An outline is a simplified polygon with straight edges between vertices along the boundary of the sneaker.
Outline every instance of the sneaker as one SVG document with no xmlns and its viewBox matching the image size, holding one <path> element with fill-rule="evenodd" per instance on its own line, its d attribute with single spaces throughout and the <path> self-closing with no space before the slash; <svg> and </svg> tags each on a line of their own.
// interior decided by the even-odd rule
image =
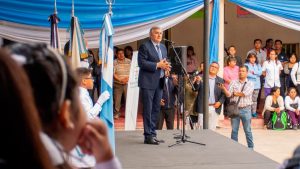
<svg viewBox="0 0 300 169">
<path fill-rule="evenodd" d="M 252 117 L 255 118 L 257 118 L 257 113 L 255 111 L 253 114 L 252 112 Z"/>
<path fill-rule="evenodd" d="M 297 125 L 293 125 L 293 129 L 296 130 L 298 129 Z"/>
</svg>

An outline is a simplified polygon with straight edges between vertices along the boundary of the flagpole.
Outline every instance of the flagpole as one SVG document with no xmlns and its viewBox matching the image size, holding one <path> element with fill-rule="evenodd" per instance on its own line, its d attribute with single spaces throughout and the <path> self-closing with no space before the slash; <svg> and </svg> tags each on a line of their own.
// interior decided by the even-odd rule
<svg viewBox="0 0 300 169">
<path fill-rule="evenodd" d="M 72 18 L 74 15 L 74 0 L 72 0 Z"/>
<path fill-rule="evenodd" d="M 54 0 L 54 14 L 57 14 L 57 11 L 56 0 Z"/>
</svg>

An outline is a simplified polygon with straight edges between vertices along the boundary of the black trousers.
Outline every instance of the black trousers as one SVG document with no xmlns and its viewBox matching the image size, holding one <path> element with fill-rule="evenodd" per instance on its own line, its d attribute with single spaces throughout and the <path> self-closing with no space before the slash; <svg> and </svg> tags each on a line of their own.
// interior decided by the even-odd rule
<svg viewBox="0 0 300 169">
<path fill-rule="evenodd" d="M 170 130 L 174 129 L 174 119 L 175 115 L 174 108 L 170 108 L 168 109 L 161 109 L 159 117 L 157 124 L 157 130 L 162 130 L 162 129 L 164 122 L 165 120 L 166 122 L 166 126 L 168 130 Z"/>
<path fill-rule="evenodd" d="M 273 114 L 274 113 L 268 110 L 267 109 L 264 113 L 264 125 L 268 125 L 268 124 L 272 117 Z"/>
</svg>

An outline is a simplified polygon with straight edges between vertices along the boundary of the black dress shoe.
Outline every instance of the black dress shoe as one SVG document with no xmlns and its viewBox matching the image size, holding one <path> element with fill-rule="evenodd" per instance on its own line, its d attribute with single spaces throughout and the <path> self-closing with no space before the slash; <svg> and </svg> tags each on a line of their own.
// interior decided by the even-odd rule
<svg viewBox="0 0 300 169">
<path fill-rule="evenodd" d="M 155 137 L 153 137 L 154 140 L 160 143 L 165 143 L 165 141 L 163 140 L 159 140 Z"/>
<path fill-rule="evenodd" d="M 151 136 L 150 138 L 148 138 L 144 140 L 144 144 L 150 144 L 155 145 L 159 145 L 159 142 L 155 141 Z"/>
</svg>

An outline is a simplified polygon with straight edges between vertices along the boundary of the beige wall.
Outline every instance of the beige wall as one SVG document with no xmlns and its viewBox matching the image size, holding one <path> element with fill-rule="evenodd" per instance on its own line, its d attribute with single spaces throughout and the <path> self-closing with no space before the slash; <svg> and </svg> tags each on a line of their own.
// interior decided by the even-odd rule
<svg viewBox="0 0 300 169">
<path fill-rule="evenodd" d="M 225 45 L 228 46 L 232 44 L 236 46 L 238 50 L 238 54 L 244 58 L 249 49 L 253 48 L 253 40 L 257 38 L 262 39 L 264 46 L 265 44 L 265 40 L 269 38 L 278 39 L 282 40 L 284 44 L 285 43 L 300 43 L 300 32 L 283 27 L 265 20 L 258 17 L 252 18 L 237 18 L 236 13 L 236 5 L 228 2 L 225 5 Z"/>
<path fill-rule="evenodd" d="M 237 54 L 245 58 L 246 52 L 253 47 L 253 40 L 257 38 L 262 39 L 264 45 L 266 39 L 270 38 L 277 39 L 281 39 L 285 43 L 300 43 L 300 32 L 289 29 L 272 23 L 258 17 L 248 18 L 238 18 L 236 12 L 237 10 L 235 5 L 229 2 L 225 1 L 225 46 L 234 45 L 237 47 Z M 203 44 L 203 19 L 187 19 L 179 24 L 171 28 L 171 39 L 179 45 L 193 45 L 196 53 L 200 60 L 202 62 Z"/>
</svg>

